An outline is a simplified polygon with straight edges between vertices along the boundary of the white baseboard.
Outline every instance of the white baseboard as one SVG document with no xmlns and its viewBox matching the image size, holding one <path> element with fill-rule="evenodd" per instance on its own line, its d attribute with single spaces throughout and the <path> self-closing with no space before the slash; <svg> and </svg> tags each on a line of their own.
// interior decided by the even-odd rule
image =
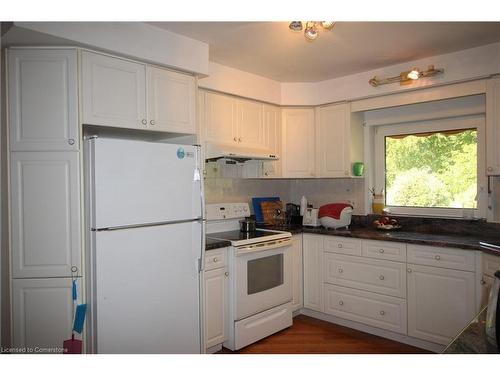
<svg viewBox="0 0 500 375">
<path fill-rule="evenodd" d="M 219 345 L 216 345 L 206 349 L 206 354 L 212 354 L 221 350 L 222 350 L 222 344 L 217 344 Z"/>
<path fill-rule="evenodd" d="M 333 316 L 320 312 L 310 310 L 306 308 L 303 308 L 295 313 L 294 316 L 301 314 L 332 323 L 340 325 L 361 331 L 410 345 L 437 353 L 441 353 L 445 346 L 423 340 L 392 332 L 364 324 Z"/>
</svg>

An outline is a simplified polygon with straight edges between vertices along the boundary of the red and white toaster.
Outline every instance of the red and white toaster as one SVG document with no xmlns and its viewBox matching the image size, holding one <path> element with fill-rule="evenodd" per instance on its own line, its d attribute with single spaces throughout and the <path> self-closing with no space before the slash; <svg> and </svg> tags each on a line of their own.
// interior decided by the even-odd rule
<svg viewBox="0 0 500 375">
<path fill-rule="evenodd" d="M 322 206 L 319 208 L 318 217 L 321 225 L 327 228 L 331 228 L 335 229 L 343 227 L 347 227 L 350 226 L 353 209 L 352 205 L 344 203 L 331 203 Z"/>
</svg>

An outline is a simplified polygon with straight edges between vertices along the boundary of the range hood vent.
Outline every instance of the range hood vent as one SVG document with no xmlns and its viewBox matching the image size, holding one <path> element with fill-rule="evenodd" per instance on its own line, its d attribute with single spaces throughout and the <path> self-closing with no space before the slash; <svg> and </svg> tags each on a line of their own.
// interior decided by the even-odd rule
<svg viewBox="0 0 500 375">
<path fill-rule="evenodd" d="M 266 161 L 279 160 L 278 155 L 269 153 L 264 150 L 250 148 L 236 147 L 220 143 L 206 142 L 205 159 L 208 161 L 215 161 L 219 159 L 226 159 L 233 160 L 240 163 L 243 163 L 247 161 L 254 160 Z"/>
</svg>

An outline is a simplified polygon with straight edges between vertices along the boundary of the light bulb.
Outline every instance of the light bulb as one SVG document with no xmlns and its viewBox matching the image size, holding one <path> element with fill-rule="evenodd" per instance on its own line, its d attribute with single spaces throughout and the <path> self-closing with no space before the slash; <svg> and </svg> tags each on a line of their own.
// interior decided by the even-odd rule
<svg viewBox="0 0 500 375">
<path fill-rule="evenodd" d="M 289 29 L 294 32 L 298 32 L 302 30 L 303 28 L 302 22 L 300 21 L 291 21 L 289 25 Z"/>
<path fill-rule="evenodd" d="M 322 27 L 328 30 L 331 30 L 335 24 L 335 22 L 333 21 L 322 21 L 321 23 Z"/>
<path fill-rule="evenodd" d="M 316 39 L 318 35 L 318 32 L 314 26 L 310 26 L 305 29 L 304 35 L 307 40 L 312 41 Z"/>
<path fill-rule="evenodd" d="M 407 75 L 407 78 L 414 80 L 415 80 L 419 79 L 421 74 L 420 73 L 417 68 L 413 68 Z"/>
</svg>

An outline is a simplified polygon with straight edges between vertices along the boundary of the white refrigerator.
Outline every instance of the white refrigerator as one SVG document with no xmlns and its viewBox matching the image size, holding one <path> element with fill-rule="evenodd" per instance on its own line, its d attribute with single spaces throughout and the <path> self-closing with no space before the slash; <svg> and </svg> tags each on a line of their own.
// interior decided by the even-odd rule
<svg viewBox="0 0 500 375">
<path fill-rule="evenodd" d="M 89 249 L 87 256 L 88 281 L 87 286 L 90 307 L 88 330 L 88 350 L 93 353 L 201 353 L 200 277 L 203 261 L 204 243 L 203 194 L 200 173 L 200 147 L 130 140 L 95 137 L 86 141 L 86 191 Z"/>
</svg>

